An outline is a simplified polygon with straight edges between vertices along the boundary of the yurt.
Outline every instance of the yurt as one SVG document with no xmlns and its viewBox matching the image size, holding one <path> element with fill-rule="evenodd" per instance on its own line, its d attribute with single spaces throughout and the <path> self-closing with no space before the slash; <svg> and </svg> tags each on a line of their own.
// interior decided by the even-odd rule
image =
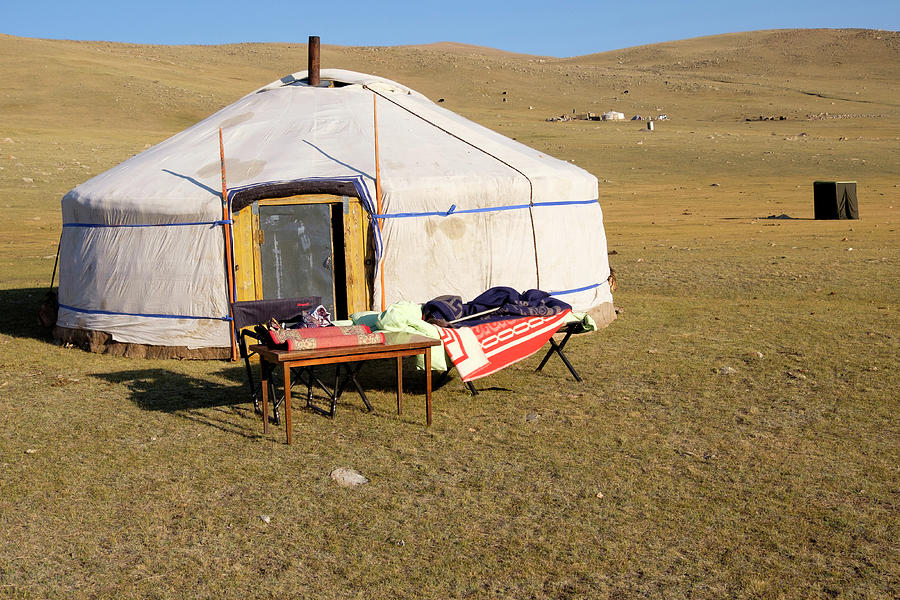
<svg viewBox="0 0 900 600">
<path fill-rule="evenodd" d="M 603 220 L 596 178 L 582 169 L 517 142 L 450 112 L 401 84 L 377 76 L 326 68 L 312 86 L 305 71 L 289 75 L 249 94 L 206 119 L 69 191 L 63 198 L 57 336 L 91 349 L 146 356 L 229 356 L 232 337 L 230 301 L 319 295 L 336 318 L 403 300 L 423 302 L 451 293 L 468 301 L 492 286 L 546 290 L 604 325 L 614 318 Z"/>
</svg>

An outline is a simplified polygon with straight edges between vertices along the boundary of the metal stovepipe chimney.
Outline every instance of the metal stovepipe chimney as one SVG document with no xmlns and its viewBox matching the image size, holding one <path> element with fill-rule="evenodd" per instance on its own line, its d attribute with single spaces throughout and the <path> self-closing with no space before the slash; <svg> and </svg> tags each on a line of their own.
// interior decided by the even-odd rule
<svg viewBox="0 0 900 600">
<path fill-rule="evenodd" d="M 309 36 L 308 51 L 308 85 L 316 87 L 320 85 L 320 40 L 319 36 Z"/>
</svg>

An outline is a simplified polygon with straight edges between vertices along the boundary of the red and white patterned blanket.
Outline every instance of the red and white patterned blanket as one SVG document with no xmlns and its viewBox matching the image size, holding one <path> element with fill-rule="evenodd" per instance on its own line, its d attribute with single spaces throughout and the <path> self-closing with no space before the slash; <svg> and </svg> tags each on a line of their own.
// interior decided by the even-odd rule
<svg viewBox="0 0 900 600">
<path fill-rule="evenodd" d="M 451 361 L 458 371 L 463 382 L 472 381 L 494 373 L 537 352 L 561 326 L 571 311 L 566 310 L 557 314 L 544 317 L 526 317 L 485 323 L 471 327 L 439 328 L 444 347 Z"/>
</svg>

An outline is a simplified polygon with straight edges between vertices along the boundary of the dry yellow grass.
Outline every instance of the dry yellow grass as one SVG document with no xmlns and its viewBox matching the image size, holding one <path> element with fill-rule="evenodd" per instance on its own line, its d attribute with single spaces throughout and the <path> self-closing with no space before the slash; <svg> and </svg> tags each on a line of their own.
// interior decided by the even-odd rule
<svg viewBox="0 0 900 600">
<path fill-rule="evenodd" d="M 571 357 L 587 383 L 573 383 L 558 363 L 535 375 L 536 358 L 486 380 L 474 399 L 454 381 L 435 393 L 435 426 L 422 428 L 423 409 L 414 402 L 403 420 L 391 414 L 391 373 L 372 369 L 366 378 L 377 412 L 368 415 L 350 398 L 332 421 L 298 410 L 294 446 L 264 437 L 245 398 L 240 367 L 220 362 L 133 361 L 56 347 L 41 336 L 33 310 L 48 282 L 60 229 L 59 198 L 70 188 L 286 73 L 305 68 L 305 46 L 248 44 L 213 47 L 160 47 L 0 37 L 0 202 L 5 218 L 0 221 L 0 596 L 18 598 L 145 597 L 794 598 L 892 598 L 900 587 L 898 428 L 900 137 L 900 34 L 885 31 L 817 30 L 732 34 L 568 59 L 524 56 L 450 44 L 397 48 L 323 48 L 323 64 L 393 78 L 488 126 L 597 174 L 623 314 L 607 331 L 573 340 Z M 811 188 L 813 179 L 857 179 L 861 221 L 813 222 Z M 544 122 L 550 115 L 614 109 L 631 114 L 669 114 L 651 133 L 642 123 Z M 327 476 L 337 465 L 358 468 L 372 483 L 354 490 L 338 489 Z M 784 121 L 744 120 L 784 115 Z"/>
</svg>

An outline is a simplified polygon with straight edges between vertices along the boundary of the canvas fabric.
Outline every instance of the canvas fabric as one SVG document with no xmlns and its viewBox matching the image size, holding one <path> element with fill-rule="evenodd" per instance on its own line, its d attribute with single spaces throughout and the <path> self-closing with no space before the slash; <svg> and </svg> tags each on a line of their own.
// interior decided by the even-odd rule
<svg viewBox="0 0 900 600">
<path fill-rule="evenodd" d="M 342 180 L 355 186 L 371 214 L 375 209 L 373 99 L 376 95 L 384 219 L 379 246 L 387 305 L 400 300 L 422 302 L 446 293 L 470 298 L 495 285 L 549 291 L 582 312 L 613 301 L 606 281 L 609 272 L 602 211 L 597 199 L 597 179 L 579 167 L 551 157 L 446 110 L 414 91 L 387 79 L 346 71 L 325 69 L 321 79 L 342 82 L 339 88 L 311 88 L 298 81 L 307 75 L 302 71 L 257 90 L 195 125 L 69 191 L 62 200 L 63 231 L 60 258 L 60 326 L 105 331 L 121 342 L 198 347 L 230 345 L 225 267 L 218 129 L 223 129 L 229 190 L 240 192 L 286 182 Z M 376 305 L 382 294 L 380 277 L 374 277 Z"/>
</svg>

